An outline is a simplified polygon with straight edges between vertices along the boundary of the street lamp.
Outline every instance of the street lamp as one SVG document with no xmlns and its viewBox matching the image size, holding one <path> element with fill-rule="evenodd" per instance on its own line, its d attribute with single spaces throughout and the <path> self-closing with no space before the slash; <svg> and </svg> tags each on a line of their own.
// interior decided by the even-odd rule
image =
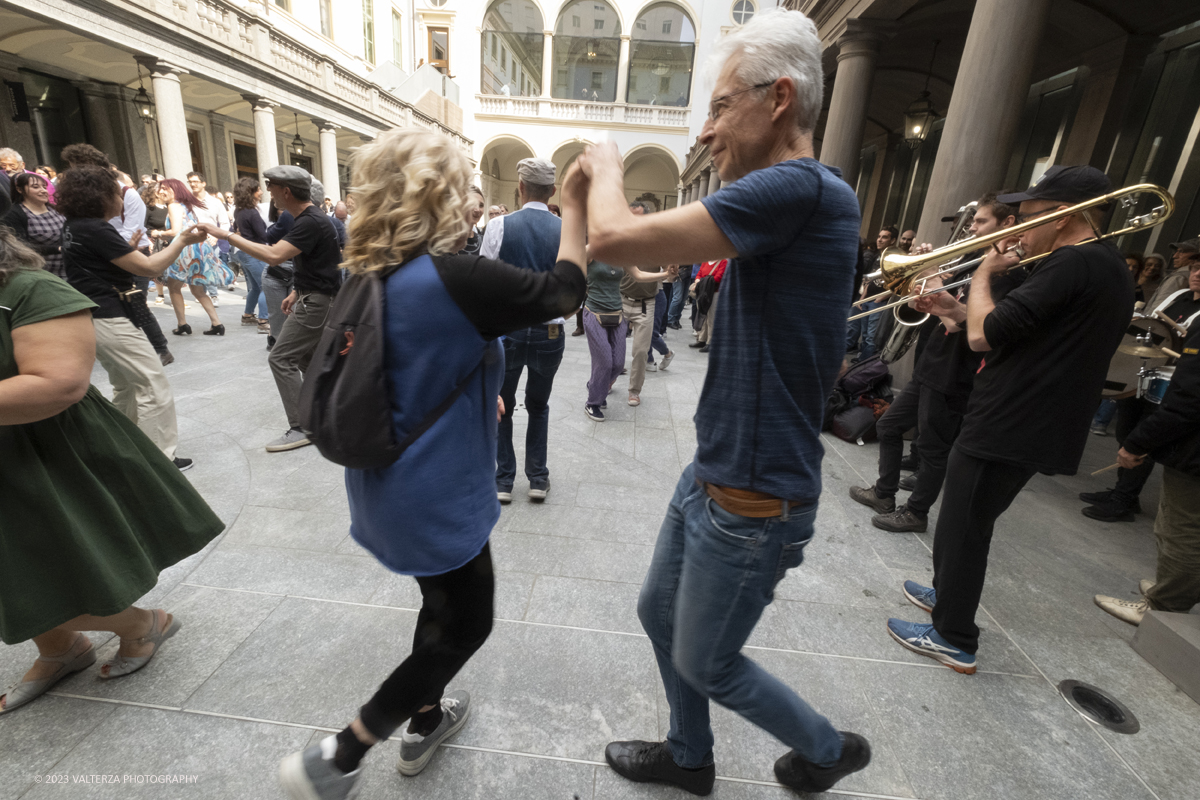
<svg viewBox="0 0 1200 800">
<path fill-rule="evenodd" d="M 304 142 L 299 135 L 298 128 L 298 116 L 294 113 L 294 117 L 296 132 L 291 144 L 291 148 L 296 155 L 304 155 Z"/>
<path fill-rule="evenodd" d="M 152 122 L 155 118 L 154 105 L 152 100 L 144 87 L 139 64 L 138 65 L 139 89 L 132 100 L 139 117 L 146 122 Z"/>
<path fill-rule="evenodd" d="M 935 40 L 929 68 L 927 74 L 924 88 L 917 99 L 909 106 L 904 115 L 904 139 L 910 148 L 916 148 L 925 140 L 933 123 L 937 121 L 939 117 L 930 99 L 930 93 L 928 87 L 932 72 L 933 63 L 940 40 Z"/>
</svg>

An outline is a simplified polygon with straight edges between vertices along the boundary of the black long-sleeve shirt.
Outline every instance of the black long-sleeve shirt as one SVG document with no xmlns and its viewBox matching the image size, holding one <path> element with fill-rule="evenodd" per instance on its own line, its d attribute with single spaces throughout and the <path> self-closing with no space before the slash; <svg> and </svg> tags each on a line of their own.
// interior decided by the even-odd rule
<svg viewBox="0 0 1200 800">
<path fill-rule="evenodd" d="M 1184 344 L 1168 389 L 1158 409 L 1143 419 L 1124 441 L 1124 448 L 1133 455 L 1152 454 L 1157 461 L 1191 475 L 1200 476 L 1200 325 L 1195 325 Z"/>
<path fill-rule="evenodd" d="M 520 268 L 504 262 L 475 255 L 446 255 L 433 257 L 438 274 L 451 297 L 483 337 L 491 339 L 559 317 L 577 308 L 582 304 L 586 290 L 586 280 L 580 266 L 568 261 L 559 261 L 551 272 L 541 272 Z"/>
</svg>

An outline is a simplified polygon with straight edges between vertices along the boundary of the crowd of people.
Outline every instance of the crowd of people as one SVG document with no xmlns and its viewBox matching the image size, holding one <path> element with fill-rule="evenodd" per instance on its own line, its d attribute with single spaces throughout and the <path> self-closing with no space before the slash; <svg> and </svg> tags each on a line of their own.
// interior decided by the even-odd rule
<svg viewBox="0 0 1200 800">
<path fill-rule="evenodd" d="M 800 566 L 816 532 L 826 403 L 851 351 L 863 362 L 875 358 L 877 314 L 847 324 L 851 301 L 873 294 L 872 277 L 890 252 L 924 253 L 913 232 L 884 227 L 869 248 L 859 241 L 859 200 L 837 170 L 815 160 L 813 133 L 822 105 L 821 46 L 814 24 L 797 11 L 759 13 L 716 46 L 713 93 L 701 137 L 725 186 L 698 202 L 662 212 L 628 198 L 621 157 L 613 144 L 590 146 L 561 176 L 552 162 L 531 157 L 518 164 L 517 211 L 486 203 L 465 156 L 446 136 L 420 129 L 389 130 L 354 153 L 351 197 L 337 201 L 302 167 L 277 166 L 211 194 L 204 176 L 143 176 L 139 187 L 92 145 L 73 144 L 62 151 L 63 171 L 27 170 L 18 152 L 0 148 L 1 188 L 11 207 L 0 212 L 0 477 L 6 579 L 0 586 L 0 640 L 36 642 L 40 657 L 0 699 L 0 714 L 22 707 L 97 659 L 83 630 L 112 630 L 122 643 L 100 677 L 117 678 L 143 668 L 183 623 L 167 611 L 134 607 L 163 569 L 207 545 L 224 527 L 181 473 L 174 399 L 164 368 L 174 357 L 147 301 L 150 283 L 170 297 L 179 336 L 190 335 L 183 285 L 209 318 L 208 336 L 225 335 L 213 293 L 245 281 L 243 324 L 263 332 L 287 430 L 265 448 L 280 453 L 315 443 L 305 426 L 302 389 L 343 282 L 378 281 L 382 308 L 380 380 L 403 451 L 385 467 L 345 470 L 353 538 L 391 571 L 415 577 L 423 598 L 411 650 L 344 729 L 284 759 L 279 778 L 291 798 L 345 800 L 358 792 L 370 749 L 400 732 L 400 773 L 415 776 L 470 717 L 472 697 L 449 684 L 490 636 L 495 584 L 489 537 L 516 485 L 515 397 L 524 373 L 528 499 L 541 503 L 550 493 L 549 403 L 572 315 L 592 358 L 583 411 L 598 424 L 621 373 L 628 374 L 627 404 L 639 406 L 648 371 L 667 370 L 675 354 L 666 343 L 691 300 L 694 347 L 709 357 L 695 418 L 697 449 L 668 504 L 636 611 L 653 648 L 671 714 L 665 741 L 612 741 L 604 758 L 623 777 L 709 795 L 716 776 L 711 700 L 734 711 L 784 743 L 773 777 L 800 792 L 822 792 L 871 763 L 871 744 L 830 720 L 742 651 L 781 579 Z M 947 292 L 931 277 L 910 305 L 931 318 L 910 381 L 879 419 L 879 480 L 850 491 L 886 532 L 924 532 L 939 495 L 931 586 L 905 580 L 899 592 L 931 620 L 887 620 L 886 631 L 899 645 L 969 675 L 977 669 L 979 630 L 975 622 L 996 523 L 1035 474 L 1076 474 L 1108 370 L 1139 300 L 1182 332 L 1171 386 L 1158 402 L 1118 400 L 1119 482 L 1098 504 L 1132 504 L 1155 461 L 1165 466 L 1157 523 L 1158 571 L 1138 603 L 1097 595 L 1097 606 L 1136 625 L 1149 610 L 1188 612 L 1200 597 L 1200 250 L 1195 239 L 1175 244 L 1172 270 L 1163 259 L 1126 257 L 1095 234 L 1101 211 L 1072 208 L 1110 192 L 1108 177 L 1092 167 L 1054 166 L 1026 191 L 990 192 L 977 200 L 970 235 L 987 238 L 969 286 Z M 913 430 L 919 469 L 904 483 L 903 438 Z M 111 402 L 88 384 L 97 359 L 111 378 Z"/>
</svg>

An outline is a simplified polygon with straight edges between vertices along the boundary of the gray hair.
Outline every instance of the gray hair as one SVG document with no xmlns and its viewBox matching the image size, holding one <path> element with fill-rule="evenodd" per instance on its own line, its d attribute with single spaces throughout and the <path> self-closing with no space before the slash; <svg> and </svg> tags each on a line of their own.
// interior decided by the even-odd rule
<svg viewBox="0 0 1200 800">
<path fill-rule="evenodd" d="M 0 158 L 12 158 L 24 164 L 24 158 L 14 149 L 7 147 L 0 148 Z"/>
<path fill-rule="evenodd" d="M 823 76 L 820 39 L 815 24 L 800 11 L 785 11 L 777 8 L 763 11 L 719 42 L 708 62 L 709 79 L 714 82 L 730 57 L 740 55 L 738 77 L 749 86 L 772 82 L 782 77 L 790 77 L 796 89 L 796 122 L 802 131 L 809 132 L 815 128 L 823 102 Z"/>
</svg>

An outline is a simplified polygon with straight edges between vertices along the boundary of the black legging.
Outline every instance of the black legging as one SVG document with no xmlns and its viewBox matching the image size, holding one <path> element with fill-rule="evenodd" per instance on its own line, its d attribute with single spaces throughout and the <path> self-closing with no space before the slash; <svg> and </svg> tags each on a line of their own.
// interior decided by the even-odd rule
<svg viewBox="0 0 1200 800">
<path fill-rule="evenodd" d="M 385 740 L 422 707 L 438 704 L 448 683 L 488 638 L 493 623 L 494 576 L 489 544 L 472 560 L 460 568 L 440 575 L 416 578 L 422 592 L 423 602 L 417 621 L 412 652 L 383 683 L 372 698 L 361 710 L 361 719 L 365 727 L 380 740 Z"/>
</svg>

